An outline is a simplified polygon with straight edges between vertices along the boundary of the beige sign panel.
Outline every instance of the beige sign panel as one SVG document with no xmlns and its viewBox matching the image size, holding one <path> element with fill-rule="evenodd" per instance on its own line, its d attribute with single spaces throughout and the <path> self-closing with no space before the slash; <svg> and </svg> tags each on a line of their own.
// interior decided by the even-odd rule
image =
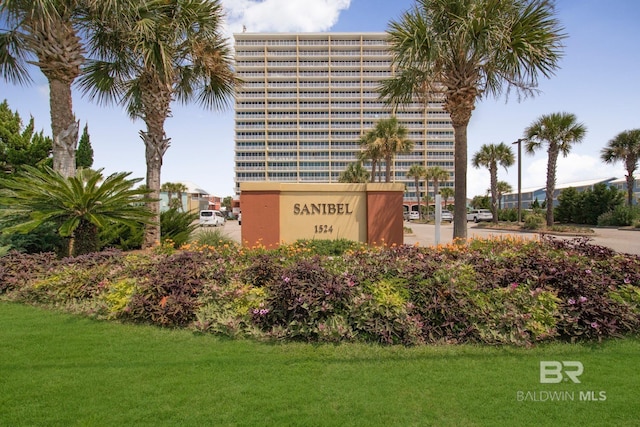
<svg viewBox="0 0 640 427">
<path fill-rule="evenodd" d="M 283 242 L 290 243 L 300 239 L 346 239 L 356 241 L 366 241 L 367 233 L 367 207 L 366 186 L 353 184 L 344 184 L 338 190 L 335 185 L 325 191 L 320 190 L 317 185 L 310 184 L 303 189 L 299 183 L 288 191 L 287 185 L 282 183 L 280 198 L 280 237 Z"/>
</svg>

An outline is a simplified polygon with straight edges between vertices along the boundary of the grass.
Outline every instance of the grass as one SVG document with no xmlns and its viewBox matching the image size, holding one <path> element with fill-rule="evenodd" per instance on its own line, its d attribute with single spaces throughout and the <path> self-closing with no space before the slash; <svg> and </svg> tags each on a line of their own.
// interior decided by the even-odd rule
<svg viewBox="0 0 640 427">
<path fill-rule="evenodd" d="M 235 341 L 178 330 L 103 322 L 6 302 L 0 304 L 0 425 L 103 426 L 209 426 L 259 426 L 501 426 L 531 426 L 638 425 L 640 340 L 630 338 L 598 344 L 553 344 L 530 349 L 478 346 L 427 346 L 411 348 L 356 344 L 340 345 L 313 345 L 302 343 L 270 344 L 239 340 Z M 581 383 L 539 384 L 539 362 L 543 360 L 577 360 L 585 365 Z M 565 391 L 575 394 L 575 401 L 517 401 L 518 392 Z M 579 401 L 579 391 L 606 392 L 606 401 Z"/>
</svg>

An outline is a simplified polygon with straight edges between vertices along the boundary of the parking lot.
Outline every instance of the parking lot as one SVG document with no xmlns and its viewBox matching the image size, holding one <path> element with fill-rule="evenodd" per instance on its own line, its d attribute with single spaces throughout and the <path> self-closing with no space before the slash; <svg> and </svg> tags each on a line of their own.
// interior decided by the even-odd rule
<svg viewBox="0 0 640 427">
<path fill-rule="evenodd" d="M 589 236 L 593 243 L 611 248 L 615 251 L 640 255 L 640 230 L 624 230 L 612 228 L 594 228 L 595 233 Z M 410 222 L 405 221 L 404 225 L 412 230 L 412 233 L 404 235 L 404 243 L 410 245 L 417 244 L 421 246 L 435 246 L 435 225 Z M 481 228 L 472 223 L 468 223 L 468 238 L 488 238 L 498 236 L 514 235 L 523 238 L 539 238 L 539 233 L 500 230 Z M 228 221 L 220 229 L 223 233 L 237 242 L 241 242 L 241 229 L 236 221 Z M 440 227 L 440 243 L 450 243 L 453 239 L 453 225 L 449 223 L 443 223 Z M 572 238 L 576 236 L 553 236 L 559 238 Z"/>
</svg>

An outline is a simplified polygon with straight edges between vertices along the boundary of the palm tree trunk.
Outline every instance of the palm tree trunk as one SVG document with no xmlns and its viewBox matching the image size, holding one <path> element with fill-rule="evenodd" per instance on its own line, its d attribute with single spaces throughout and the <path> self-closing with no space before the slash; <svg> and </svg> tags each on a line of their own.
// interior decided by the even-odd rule
<svg viewBox="0 0 640 427">
<path fill-rule="evenodd" d="M 633 204 L 633 199 L 634 189 L 635 179 L 632 173 L 628 172 L 626 176 L 627 188 L 627 193 L 628 199 L 627 201 L 630 208 Z"/>
<path fill-rule="evenodd" d="M 636 170 L 637 157 L 633 156 L 628 156 L 626 160 L 626 168 L 627 172 L 626 179 L 627 187 L 628 205 L 631 207 L 633 204 L 633 198 L 635 182 L 634 174 L 635 168 Z"/>
<path fill-rule="evenodd" d="M 388 155 L 389 156 L 385 156 L 385 182 L 390 184 L 391 180 L 391 168 L 392 156 Z"/>
<path fill-rule="evenodd" d="M 75 243 L 72 249 L 73 251 L 72 256 L 82 255 L 98 251 L 98 230 L 95 225 L 85 220 L 81 220 L 79 225 L 74 232 L 74 241 Z"/>
<path fill-rule="evenodd" d="M 429 202 L 429 194 L 428 187 L 429 181 L 427 177 L 425 180 L 425 194 L 424 199 L 425 197 L 425 202 L 426 208 L 425 208 L 427 216 L 428 219 L 430 209 Z M 422 219 L 422 214 L 420 211 L 419 213 Z"/>
<path fill-rule="evenodd" d="M 547 180 L 546 187 L 546 218 L 547 226 L 550 227 L 554 225 L 553 206 L 553 197 L 555 189 L 556 176 L 557 160 L 559 154 L 559 150 L 554 144 L 550 144 L 548 152 Z"/>
<path fill-rule="evenodd" d="M 420 200 L 419 179 L 419 178 L 417 175 L 415 179 L 416 193 L 417 203 L 418 209 L 418 213 L 420 213 L 421 208 L 420 210 L 421 205 Z"/>
<path fill-rule="evenodd" d="M 76 150 L 78 141 L 79 125 L 79 121 L 76 122 L 72 109 L 71 83 L 53 78 L 49 78 L 50 92 L 50 110 L 53 138 L 53 169 L 66 177 L 71 177 L 75 175 L 76 167 Z"/>
<path fill-rule="evenodd" d="M 458 121 L 454 121 L 455 158 L 454 161 L 455 174 L 454 181 L 455 188 L 454 199 L 454 217 L 453 238 L 467 240 L 467 212 L 466 208 L 467 198 L 467 133 L 468 118 L 466 121 L 462 120 L 458 124 Z"/>
<path fill-rule="evenodd" d="M 490 174 L 491 198 L 491 209 L 493 218 L 493 222 L 497 224 L 498 223 L 497 200 L 497 165 L 494 163 L 492 163 L 489 168 Z"/>
<path fill-rule="evenodd" d="M 168 148 L 170 139 L 164 137 L 164 132 L 159 135 L 141 131 L 140 134 L 145 144 L 146 149 L 145 151 L 147 171 L 146 178 L 147 185 L 150 191 L 149 198 L 159 200 L 161 176 L 161 169 L 163 156 Z M 161 232 L 160 227 L 160 207 L 158 202 L 151 202 L 147 204 L 148 208 L 153 214 L 153 224 L 145 226 L 144 248 L 150 248 L 159 245 Z"/>
<path fill-rule="evenodd" d="M 371 162 L 372 167 L 371 178 L 371 183 L 374 183 L 375 181 L 376 169 L 376 165 L 377 163 L 375 159 L 372 159 Z"/>
</svg>

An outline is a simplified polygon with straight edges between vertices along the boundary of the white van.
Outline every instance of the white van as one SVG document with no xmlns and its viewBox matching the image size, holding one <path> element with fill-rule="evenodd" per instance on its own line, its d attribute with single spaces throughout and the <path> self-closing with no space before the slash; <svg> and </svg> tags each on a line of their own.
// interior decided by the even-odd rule
<svg viewBox="0 0 640 427">
<path fill-rule="evenodd" d="M 225 224 L 226 220 L 224 216 L 220 211 L 216 210 L 201 210 L 199 217 L 199 226 L 221 226 Z"/>
</svg>

